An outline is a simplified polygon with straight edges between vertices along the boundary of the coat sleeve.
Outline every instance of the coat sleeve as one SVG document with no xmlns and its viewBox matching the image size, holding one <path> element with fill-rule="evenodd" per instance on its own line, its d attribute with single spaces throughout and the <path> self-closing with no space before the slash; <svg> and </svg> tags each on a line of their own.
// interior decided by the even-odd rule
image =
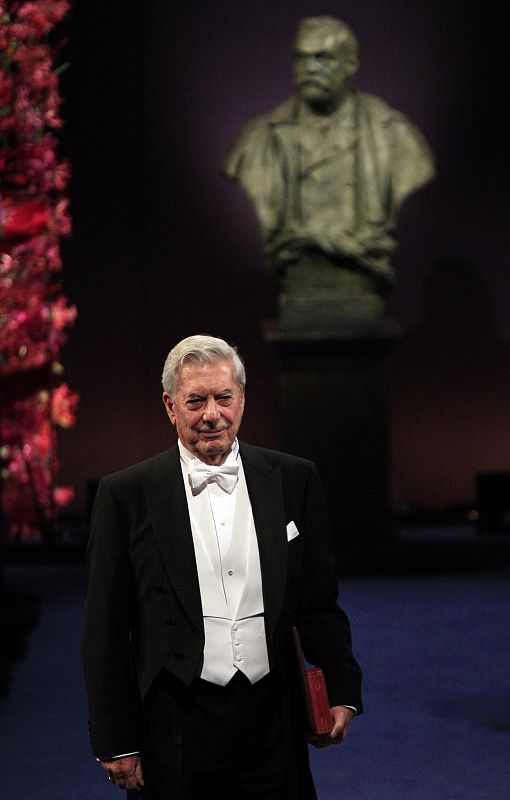
<svg viewBox="0 0 510 800">
<path fill-rule="evenodd" d="M 356 707 L 358 713 L 362 713 L 361 680 L 361 670 L 353 655 L 350 624 L 347 615 L 337 602 L 338 584 L 335 572 L 330 525 L 326 501 L 316 468 L 312 466 L 303 502 L 303 524 L 305 539 L 302 585 L 298 625 L 305 658 L 311 663 L 323 669 L 328 690 L 330 705 L 347 705 Z"/>
<path fill-rule="evenodd" d="M 138 717 L 139 704 L 130 645 L 132 612 L 136 599 L 129 556 L 129 544 L 127 512 L 116 496 L 110 481 L 105 478 L 99 486 L 92 514 L 91 529 L 87 557 L 89 578 L 82 651 L 89 706 L 89 725 L 93 753 L 103 761 L 117 755 L 134 752 L 140 749 Z"/>
</svg>

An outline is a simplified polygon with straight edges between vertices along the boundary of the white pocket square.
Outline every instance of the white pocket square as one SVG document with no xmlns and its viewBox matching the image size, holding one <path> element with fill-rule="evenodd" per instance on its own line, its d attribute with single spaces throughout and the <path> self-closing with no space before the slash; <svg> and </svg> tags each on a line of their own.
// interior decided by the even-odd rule
<svg viewBox="0 0 510 800">
<path fill-rule="evenodd" d="M 287 524 L 286 528 L 287 534 L 287 540 L 290 541 L 299 535 L 299 532 L 294 522 L 295 521 L 291 521 Z"/>
</svg>

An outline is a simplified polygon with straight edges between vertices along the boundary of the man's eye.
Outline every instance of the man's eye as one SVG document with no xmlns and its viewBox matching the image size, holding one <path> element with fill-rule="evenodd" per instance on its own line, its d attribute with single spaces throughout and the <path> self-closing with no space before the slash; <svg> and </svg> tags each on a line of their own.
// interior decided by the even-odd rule
<svg viewBox="0 0 510 800">
<path fill-rule="evenodd" d="M 203 401 L 199 398 L 195 399 L 191 399 L 187 401 L 187 406 L 191 408 L 196 408 L 200 406 L 202 402 Z"/>
<path fill-rule="evenodd" d="M 232 398 L 229 394 L 229 396 L 226 396 L 217 398 L 217 402 L 221 405 L 227 405 L 232 402 Z"/>
</svg>

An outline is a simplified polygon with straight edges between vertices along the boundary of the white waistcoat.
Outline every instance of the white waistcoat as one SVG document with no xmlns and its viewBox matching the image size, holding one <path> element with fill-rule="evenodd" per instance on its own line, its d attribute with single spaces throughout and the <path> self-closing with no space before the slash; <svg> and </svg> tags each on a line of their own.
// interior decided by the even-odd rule
<svg viewBox="0 0 510 800">
<path fill-rule="evenodd" d="M 230 546 L 221 558 L 211 505 L 207 487 L 201 493 L 200 502 L 192 495 L 189 482 L 185 480 L 200 588 L 205 634 L 204 661 L 201 678 L 220 685 L 225 685 L 239 669 L 254 683 L 269 672 L 269 666 L 265 630 L 261 575 L 257 540 L 251 506 L 241 465 L 235 492 L 235 508 Z"/>
</svg>

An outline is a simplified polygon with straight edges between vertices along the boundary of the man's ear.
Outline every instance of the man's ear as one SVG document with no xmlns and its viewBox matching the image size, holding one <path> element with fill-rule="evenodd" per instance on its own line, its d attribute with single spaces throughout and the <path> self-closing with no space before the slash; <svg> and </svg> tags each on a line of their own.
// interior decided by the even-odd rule
<svg viewBox="0 0 510 800">
<path fill-rule="evenodd" d="M 173 408 L 174 404 L 167 392 L 164 392 L 162 397 L 166 412 L 172 424 L 175 425 L 175 414 Z"/>
<path fill-rule="evenodd" d="M 356 73 L 359 67 L 359 59 L 355 54 L 351 54 L 348 58 L 346 62 L 347 72 L 348 76 L 351 77 Z"/>
</svg>

